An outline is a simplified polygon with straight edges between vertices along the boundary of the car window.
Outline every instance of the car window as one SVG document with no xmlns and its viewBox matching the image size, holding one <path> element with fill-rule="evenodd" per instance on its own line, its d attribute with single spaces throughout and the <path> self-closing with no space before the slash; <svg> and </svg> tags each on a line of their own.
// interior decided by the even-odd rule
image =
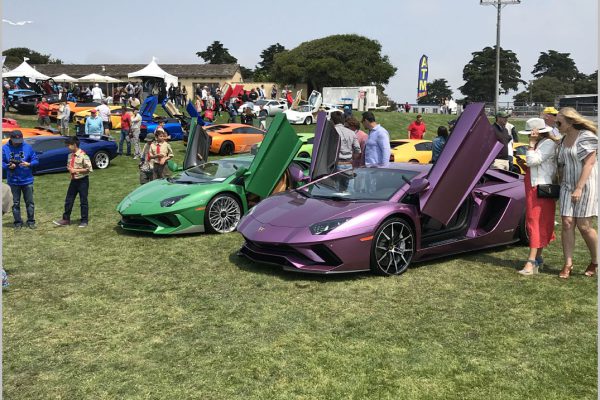
<svg viewBox="0 0 600 400">
<path fill-rule="evenodd" d="M 236 128 L 231 131 L 235 134 L 263 134 L 265 133 L 261 130 L 256 128 L 250 127 L 238 127 L 240 128 Z"/>
<path fill-rule="evenodd" d="M 418 151 L 432 151 L 432 142 L 423 142 L 415 145 L 415 149 Z"/>
<path fill-rule="evenodd" d="M 57 139 L 38 141 L 33 141 L 32 146 L 35 152 L 45 152 L 66 147 L 65 138 L 57 138 Z"/>
</svg>

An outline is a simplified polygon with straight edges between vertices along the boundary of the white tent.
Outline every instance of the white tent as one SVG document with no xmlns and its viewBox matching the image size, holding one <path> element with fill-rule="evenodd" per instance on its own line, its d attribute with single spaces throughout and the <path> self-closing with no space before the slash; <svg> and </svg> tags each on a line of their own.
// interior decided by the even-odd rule
<svg viewBox="0 0 600 400">
<path fill-rule="evenodd" d="M 63 73 L 63 74 L 56 76 L 52 78 L 55 82 L 75 82 L 78 80 L 68 75 Z"/>
<path fill-rule="evenodd" d="M 120 82 L 120 80 L 113 78 L 109 76 L 100 75 L 95 73 L 93 73 L 77 79 L 77 81 L 82 82 L 88 82 L 109 83 L 113 83 Z"/>
<path fill-rule="evenodd" d="M 153 57 L 152 61 L 145 67 L 138 71 L 127 74 L 129 78 L 142 77 L 151 77 L 160 78 L 164 79 L 168 88 L 172 84 L 177 87 L 178 83 L 178 78 L 166 72 L 161 68 L 160 68 L 156 62 L 156 58 Z"/>
<path fill-rule="evenodd" d="M 50 77 L 39 72 L 29 65 L 26 60 L 24 62 L 14 69 L 8 72 L 2 74 L 2 78 L 19 77 L 25 77 L 36 80 L 45 80 L 50 79 Z"/>
</svg>

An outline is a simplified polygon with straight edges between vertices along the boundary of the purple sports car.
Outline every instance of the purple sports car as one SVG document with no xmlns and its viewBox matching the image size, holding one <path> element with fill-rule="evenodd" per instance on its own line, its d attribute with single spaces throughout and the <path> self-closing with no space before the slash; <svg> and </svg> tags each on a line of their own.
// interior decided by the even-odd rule
<svg viewBox="0 0 600 400">
<path fill-rule="evenodd" d="M 400 163 L 384 168 L 360 168 L 331 174 L 331 170 L 335 165 L 331 157 L 336 154 L 339 140 L 331 123 L 321 120 L 317 123 L 314 157 L 311 167 L 312 182 L 300 188 L 267 198 L 250 210 L 237 228 L 246 240 L 239 253 L 257 262 L 281 265 L 284 269 L 314 273 L 340 273 L 371 270 L 382 275 L 400 275 L 413 262 L 521 241 L 528 242 L 524 224 L 525 201 L 523 178 L 514 173 L 488 168 L 502 147 L 485 115 L 483 104 L 470 104 L 461 116 L 438 161 L 434 166 Z"/>
</svg>

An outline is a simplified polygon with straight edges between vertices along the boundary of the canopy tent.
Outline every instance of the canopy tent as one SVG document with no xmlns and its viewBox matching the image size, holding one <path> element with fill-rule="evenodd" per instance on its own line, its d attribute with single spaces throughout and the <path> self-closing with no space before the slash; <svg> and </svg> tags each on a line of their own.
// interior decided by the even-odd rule
<svg viewBox="0 0 600 400">
<path fill-rule="evenodd" d="M 109 76 L 100 75 L 95 73 L 93 73 L 77 79 L 77 81 L 82 82 L 87 82 L 108 83 L 114 83 L 121 82 L 120 80 L 113 78 Z"/>
<path fill-rule="evenodd" d="M 63 74 L 57 76 L 52 78 L 55 82 L 59 82 L 63 83 L 68 82 L 75 82 L 78 80 L 68 75 L 63 73 Z"/>
<path fill-rule="evenodd" d="M 141 77 L 140 78 L 146 77 L 150 77 L 159 78 L 163 79 L 168 87 L 172 84 L 177 87 L 178 83 L 178 78 L 164 71 L 156 62 L 156 58 L 154 56 L 151 62 L 145 67 L 138 71 L 127 74 L 129 78 Z"/>
<path fill-rule="evenodd" d="M 29 65 L 26 60 L 24 62 L 14 69 L 8 72 L 2 74 L 2 78 L 21 77 L 25 77 L 36 80 L 46 80 L 50 79 L 50 77 L 39 72 Z"/>
</svg>

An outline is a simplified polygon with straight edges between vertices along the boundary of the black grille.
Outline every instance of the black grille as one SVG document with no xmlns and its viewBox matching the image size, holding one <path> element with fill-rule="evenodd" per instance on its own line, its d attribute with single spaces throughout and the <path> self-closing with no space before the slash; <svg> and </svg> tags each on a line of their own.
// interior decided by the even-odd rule
<svg viewBox="0 0 600 400">
<path fill-rule="evenodd" d="M 138 215 L 136 216 L 122 216 L 121 220 L 119 223 L 122 227 L 126 229 L 130 229 L 150 231 L 154 231 L 157 227 L 157 225 L 142 217 Z"/>
<path fill-rule="evenodd" d="M 330 248 L 323 244 L 318 244 L 311 247 L 314 252 L 321 258 L 324 260 L 324 263 L 317 263 L 322 265 L 337 266 L 343 263 L 341 260 Z"/>
</svg>

